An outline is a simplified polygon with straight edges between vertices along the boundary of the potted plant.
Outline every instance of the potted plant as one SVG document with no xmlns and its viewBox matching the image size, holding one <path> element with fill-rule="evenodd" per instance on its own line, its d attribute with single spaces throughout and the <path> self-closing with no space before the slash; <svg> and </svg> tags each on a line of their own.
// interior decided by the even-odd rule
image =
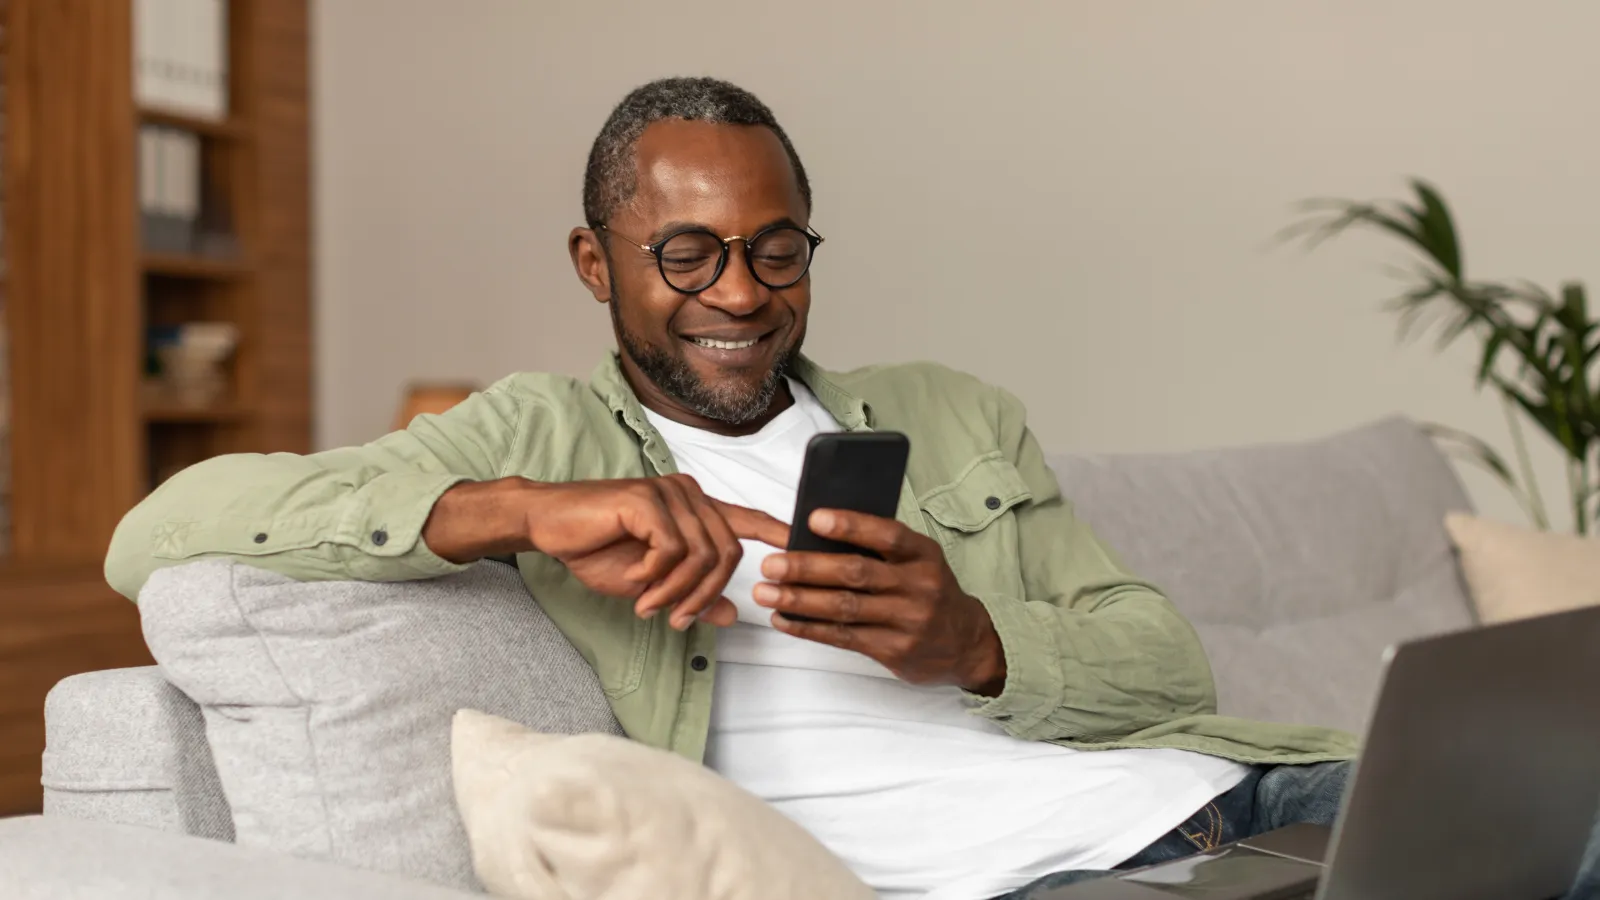
<svg viewBox="0 0 1600 900">
<path fill-rule="evenodd" d="M 1303 239 L 1309 248 L 1352 229 L 1376 230 L 1396 238 L 1418 255 L 1414 265 L 1399 272 L 1408 285 L 1390 304 L 1400 318 L 1402 340 L 1437 328 L 1439 350 L 1470 332 L 1482 342 L 1475 385 L 1492 387 L 1502 398 L 1516 461 L 1515 471 L 1488 443 L 1463 432 L 1435 425 L 1429 429 L 1454 455 L 1484 467 L 1508 487 L 1540 530 L 1549 530 L 1549 517 L 1533 473 L 1521 424 L 1524 417 L 1549 436 L 1565 455 L 1569 500 L 1578 534 L 1600 528 L 1600 343 L 1600 323 L 1590 317 L 1582 284 L 1565 282 L 1556 296 L 1534 283 L 1472 280 L 1465 275 L 1461 247 L 1449 208 L 1437 190 L 1422 180 L 1410 181 L 1414 198 L 1390 201 L 1310 200 L 1300 206 L 1305 216 L 1285 230 L 1284 238 Z"/>
</svg>

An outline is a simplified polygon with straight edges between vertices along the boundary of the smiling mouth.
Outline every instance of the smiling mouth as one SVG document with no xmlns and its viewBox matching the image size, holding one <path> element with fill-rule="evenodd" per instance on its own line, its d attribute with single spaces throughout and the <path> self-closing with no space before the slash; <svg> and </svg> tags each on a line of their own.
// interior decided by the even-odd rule
<svg viewBox="0 0 1600 900">
<path fill-rule="evenodd" d="M 686 339 L 699 346 L 711 349 L 728 350 L 738 350 L 751 347 L 759 342 L 761 338 L 737 341 L 727 341 L 696 337 Z"/>
</svg>

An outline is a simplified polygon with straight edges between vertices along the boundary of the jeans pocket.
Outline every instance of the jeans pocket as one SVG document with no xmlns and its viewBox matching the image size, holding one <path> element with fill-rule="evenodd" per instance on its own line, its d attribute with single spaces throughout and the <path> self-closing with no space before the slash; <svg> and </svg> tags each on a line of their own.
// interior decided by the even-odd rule
<svg viewBox="0 0 1600 900">
<path fill-rule="evenodd" d="M 1209 802 L 1175 830 L 1198 850 L 1202 852 L 1213 849 L 1222 843 L 1223 829 L 1223 819 L 1214 802 Z"/>
</svg>

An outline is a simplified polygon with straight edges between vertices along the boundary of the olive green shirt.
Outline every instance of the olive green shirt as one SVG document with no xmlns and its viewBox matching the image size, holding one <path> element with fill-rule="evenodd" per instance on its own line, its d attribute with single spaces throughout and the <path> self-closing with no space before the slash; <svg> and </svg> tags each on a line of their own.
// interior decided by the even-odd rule
<svg viewBox="0 0 1600 900">
<path fill-rule="evenodd" d="M 1071 511 L 1013 395 L 932 363 L 885 366 L 832 375 L 801 359 L 795 372 L 844 430 L 897 430 L 909 435 L 912 450 L 896 518 L 939 543 L 961 586 L 987 608 L 1004 649 L 1008 677 L 998 697 L 969 696 L 972 713 L 993 720 L 1015 737 L 1086 749 L 1154 747 L 1187 749 L 1247 762 L 1298 763 L 1350 757 L 1357 748 L 1352 736 L 1325 728 L 1261 723 L 1217 715 L 1213 674 L 1195 632 L 1157 588 L 1132 576 Z M 212 556 L 234 559 L 303 580 L 399 581 L 437 576 L 461 569 L 433 554 L 419 535 L 437 497 L 458 482 L 520 475 L 542 483 L 673 474 L 673 455 L 645 415 L 612 353 L 588 382 L 546 374 L 513 375 L 440 416 L 421 416 L 405 429 L 366 445 L 308 455 L 230 455 L 207 460 L 170 479 L 125 517 L 114 536 L 105 568 L 109 584 L 132 599 L 155 568 Z M 593 667 L 622 728 L 634 739 L 699 761 L 705 749 L 716 673 L 717 627 L 700 622 L 684 633 L 669 628 L 666 616 L 638 619 L 628 602 L 593 593 L 550 556 L 525 552 L 517 562 L 533 597 Z"/>
</svg>

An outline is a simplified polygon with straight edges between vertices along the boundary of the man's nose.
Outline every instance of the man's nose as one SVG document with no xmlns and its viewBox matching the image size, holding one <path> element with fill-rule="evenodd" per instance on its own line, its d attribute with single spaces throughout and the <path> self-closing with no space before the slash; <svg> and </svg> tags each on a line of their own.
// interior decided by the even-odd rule
<svg viewBox="0 0 1600 900">
<path fill-rule="evenodd" d="M 735 316 L 749 316 L 765 306 L 770 299 L 770 291 L 754 278 L 746 259 L 747 247 L 743 241 L 736 241 L 729 247 L 729 255 L 722 274 L 713 285 L 700 293 L 699 298 L 703 304 L 717 308 Z"/>
</svg>

